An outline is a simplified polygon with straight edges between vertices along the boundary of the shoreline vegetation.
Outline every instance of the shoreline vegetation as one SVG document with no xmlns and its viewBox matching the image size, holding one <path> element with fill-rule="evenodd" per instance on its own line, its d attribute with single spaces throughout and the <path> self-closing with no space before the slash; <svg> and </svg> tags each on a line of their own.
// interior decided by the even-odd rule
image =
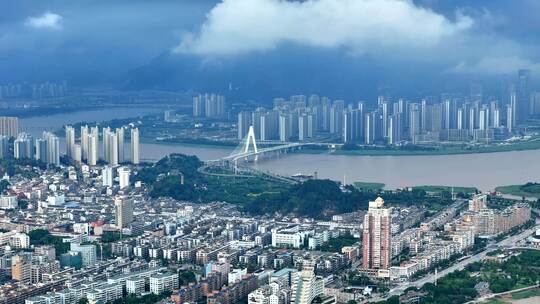
<svg viewBox="0 0 540 304">
<path fill-rule="evenodd" d="M 370 182 L 354 182 L 353 184 L 357 189 L 367 191 L 380 191 L 384 189 L 385 185 L 384 183 Z"/>
<path fill-rule="evenodd" d="M 441 193 L 443 192 L 472 194 L 477 193 L 478 189 L 474 187 L 452 186 L 430 185 L 421 185 L 419 186 L 412 186 L 413 191 L 414 190 L 420 190 L 424 191 L 428 193 Z"/>
<path fill-rule="evenodd" d="M 520 185 L 511 185 L 499 186 L 495 188 L 496 191 L 507 195 L 512 195 L 518 197 L 530 197 L 540 199 L 540 183 L 530 182 Z"/>
<path fill-rule="evenodd" d="M 455 186 L 433 185 L 416 185 L 409 187 L 412 191 L 423 191 L 427 193 L 438 193 L 440 194 L 444 192 L 453 193 L 474 194 L 479 190 L 474 187 Z M 371 182 L 359 181 L 357 182 L 353 182 L 353 186 L 362 191 L 374 191 L 395 190 L 399 189 L 389 189 L 385 188 L 386 184 L 377 182 Z"/>
</svg>

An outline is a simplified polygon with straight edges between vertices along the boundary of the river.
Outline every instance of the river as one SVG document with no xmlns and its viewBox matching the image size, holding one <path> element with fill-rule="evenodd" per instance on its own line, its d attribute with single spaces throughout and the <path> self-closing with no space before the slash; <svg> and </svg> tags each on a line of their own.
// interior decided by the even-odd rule
<svg viewBox="0 0 540 304">
<path fill-rule="evenodd" d="M 322 154 L 292 154 L 276 159 L 259 162 L 253 166 L 259 169 L 285 175 L 291 175 L 297 173 L 312 174 L 316 171 L 319 178 L 328 178 L 351 183 L 355 181 L 376 182 L 384 183 L 388 189 L 393 189 L 406 186 L 425 185 L 474 186 L 482 190 L 493 190 L 496 186 L 523 183 L 540 180 L 540 150 L 452 155 L 416 156 L 361 156 Z"/>
<path fill-rule="evenodd" d="M 285 175 L 292 175 L 297 173 L 310 174 L 317 172 L 318 178 L 328 178 L 351 183 L 355 181 L 376 182 L 384 183 L 390 189 L 407 186 L 424 185 L 475 186 L 482 190 L 492 190 L 498 185 L 520 184 L 531 181 L 540 181 L 540 150 L 453 155 L 415 156 L 366 156 L 336 155 L 327 153 L 315 154 L 285 154 L 278 158 L 260 160 L 252 165 L 259 169 Z M 74 123 L 82 121 L 103 121 L 115 118 L 125 118 L 164 111 L 162 109 L 150 108 L 124 109 L 87 111 L 21 119 L 21 128 L 37 135 L 44 129 L 55 130 L 67 123 Z M 170 153 L 181 153 L 195 155 L 204 160 L 216 159 L 230 154 L 233 148 L 176 144 L 150 144 L 142 143 L 141 148 L 141 159 L 146 160 L 156 160 Z"/>
</svg>

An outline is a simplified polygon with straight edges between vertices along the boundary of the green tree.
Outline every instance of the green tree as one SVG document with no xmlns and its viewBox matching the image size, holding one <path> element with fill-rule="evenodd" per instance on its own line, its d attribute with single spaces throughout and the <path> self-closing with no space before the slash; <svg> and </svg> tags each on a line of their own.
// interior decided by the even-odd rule
<svg viewBox="0 0 540 304">
<path fill-rule="evenodd" d="M 196 277 L 194 272 L 187 270 L 179 270 L 178 274 L 179 276 L 179 285 L 181 286 L 196 282 Z"/>
<path fill-rule="evenodd" d="M 28 205 L 29 204 L 27 200 L 19 200 L 18 203 L 18 207 L 21 209 L 27 209 Z"/>
<path fill-rule="evenodd" d="M 78 302 L 78 304 L 87 304 L 90 302 L 85 298 L 81 298 Z"/>
<path fill-rule="evenodd" d="M 0 193 L 3 193 L 10 185 L 10 183 L 6 180 L 0 180 Z"/>
<path fill-rule="evenodd" d="M 67 252 L 70 248 L 70 244 L 66 242 L 63 242 L 63 238 L 51 235 L 48 230 L 41 229 L 37 229 L 31 231 L 28 233 L 31 245 L 52 245 L 55 247 L 57 256 Z"/>
<path fill-rule="evenodd" d="M 119 241 L 122 237 L 121 233 L 119 232 L 106 231 L 102 234 L 101 239 L 101 240 L 103 243 L 107 243 Z"/>
</svg>

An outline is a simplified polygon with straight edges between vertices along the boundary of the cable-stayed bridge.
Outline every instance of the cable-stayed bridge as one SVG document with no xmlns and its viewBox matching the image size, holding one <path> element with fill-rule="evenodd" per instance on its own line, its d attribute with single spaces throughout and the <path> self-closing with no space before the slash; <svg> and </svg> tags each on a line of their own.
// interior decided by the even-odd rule
<svg viewBox="0 0 540 304">
<path fill-rule="evenodd" d="M 299 149 L 305 146 L 335 146 L 335 144 L 311 142 L 265 142 L 266 145 L 271 144 L 270 146 L 261 147 L 257 145 L 253 126 L 250 126 L 248 133 L 244 139 L 240 143 L 229 155 L 216 160 L 207 161 L 205 165 L 198 170 L 202 173 L 219 177 L 231 176 L 238 177 L 259 177 L 293 183 L 297 182 L 295 179 L 256 169 L 251 166 L 247 165 L 248 162 L 256 160 L 261 156 L 268 155 L 277 155 Z M 233 174 L 213 170 L 212 169 L 219 168 L 226 169 Z"/>
</svg>

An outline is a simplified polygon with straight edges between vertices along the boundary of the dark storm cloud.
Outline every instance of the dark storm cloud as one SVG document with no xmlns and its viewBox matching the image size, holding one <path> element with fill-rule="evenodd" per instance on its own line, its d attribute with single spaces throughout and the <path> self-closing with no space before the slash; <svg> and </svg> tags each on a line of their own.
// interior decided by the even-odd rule
<svg viewBox="0 0 540 304">
<path fill-rule="evenodd" d="M 17 74 L 23 76 L 52 68 L 59 71 L 95 70 L 103 73 L 120 75 L 128 70 L 147 64 L 161 55 L 173 52 L 177 56 L 206 63 L 227 60 L 227 56 L 247 56 L 253 53 L 287 52 L 281 45 L 295 45 L 315 49 L 335 49 L 345 56 L 377 62 L 415 62 L 436 67 L 446 73 L 471 74 L 490 74 L 513 73 L 515 69 L 523 67 L 539 69 L 540 19 L 533 15 L 540 10 L 540 1 L 534 0 L 449 1 L 437 0 L 313 0 L 300 1 L 268 0 L 177 0 L 59 1 L 0 0 L 0 63 L 10 71 L 0 75 L 3 80 Z"/>
<path fill-rule="evenodd" d="M 203 21 L 206 11 L 214 5 L 213 1 L 53 1 L 20 1 L 0 0 L 0 9 L 2 16 L 0 20 L 0 60 L 5 61 L 22 69 L 27 65 L 36 63 L 36 57 L 43 58 L 37 64 L 42 66 L 63 64 L 68 68 L 75 68 L 75 65 L 100 69 L 108 64 L 123 69 L 147 63 L 151 59 L 173 47 L 184 32 L 193 30 Z"/>
</svg>

